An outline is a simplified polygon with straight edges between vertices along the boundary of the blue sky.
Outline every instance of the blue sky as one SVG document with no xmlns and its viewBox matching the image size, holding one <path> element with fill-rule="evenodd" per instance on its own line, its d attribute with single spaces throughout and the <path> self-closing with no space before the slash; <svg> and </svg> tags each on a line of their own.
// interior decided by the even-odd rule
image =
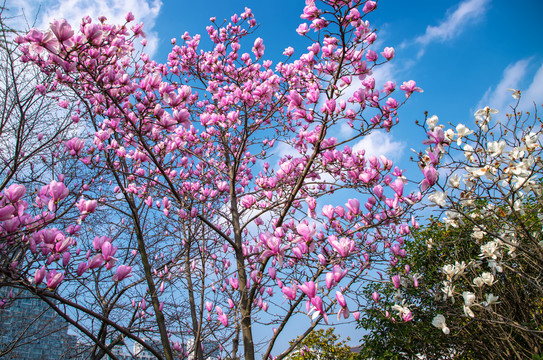
<svg viewBox="0 0 543 360">
<path fill-rule="evenodd" d="M 488 105 L 503 112 L 513 100 L 506 88 L 516 88 L 523 90 L 524 108 L 528 110 L 530 102 L 543 103 L 543 27 L 541 23 L 543 4 L 542 0 L 525 0 L 517 2 L 498 0 L 473 0 L 451 1 L 420 0 L 416 1 L 380 0 L 377 11 L 367 18 L 378 30 L 380 47 L 393 46 L 396 50 L 396 57 L 383 71 L 381 75 L 400 84 L 413 78 L 425 93 L 414 95 L 399 112 L 400 124 L 389 134 L 379 133 L 362 143 L 376 152 L 384 152 L 403 167 L 409 167 L 410 148 L 421 149 L 422 133 L 414 124 L 415 120 L 423 120 L 425 110 L 440 117 L 441 122 L 470 124 L 476 109 Z M 304 6 L 304 0 L 245 1 L 231 0 L 186 1 L 182 0 L 95 0 L 92 5 L 87 0 L 9 0 L 6 5 L 19 14 L 24 7 L 28 20 L 34 18 L 39 4 L 42 8 L 36 18 L 36 26 L 43 28 L 54 18 L 66 18 L 73 24 L 86 14 L 93 16 L 105 15 L 112 21 L 121 22 L 127 11 L 132 11 L 138 20 L 145 22 L 149 41 L 148 49 L 157 61 L 164 61 L 171 46 L 170 39 L 181 36 L 184 32 L 205 34 L 205 28 L 213 15 L 220 20 L 242 12 L 245 6 L 250 7 L 261 25 L 256 35 L 264 39 L 266 50 L 265 57 L 276 62 L 283 59 L 282 52 L 289 45 L 302 52 L 305 43 L 294 31 L 301 21 L 299 16 Z"/>
<path fill-rule="evenodd" d="M 413 96 L 400 112 L 400 125 L 389 134 L 378 133 L 365 141 L 364 145 L 373 148 L 374 152 L 383 152 L 408 167 L 409 148 L 420 148 L 421 131 L 413 126 L 415 120 L 423 120 L 425 110 L 440 117 L 442 122 L 471 123 L 474 111 L 487 105 L 504 111 L 512 99 L 506 88 L 522 89 L 526 109 L 532 101 L 543 104 L 543 46 L 539 45 L 543 36 L 540 16 L 543 12 L 543 3 L 539 0 L 526 0 L 515 3 L 503 0 L 417 1 L 379 0 L 377 9 L 368 19 L 378 30 L 380 47 L 393 46 L 396 50 L 396 58 L 383 70 L 381 75 L 400 84 L 413 78 L 425 92 Z M 209 18 L 215 16 L 218 21 L 242 12 L 246 6 L 252 9 L 260 25 L 256 35 L 263 38 L 266 49 L 265 57 L 277 61 L 283 60 L 282 52 L 289 45 L 300 51 L 306 46 L 295 30 L 301 20 L 299 16 L 304 6 L 304 1 L 278 0 L 271 1 L 209 0 L 204 2 L 180 0 L 97 0 L 91 3 L 83 0 L 8 0 L 7 6 L 20 13 L 23 8 L 28 19 L 34 18 L 38 8 L 37 27 L 44 27 L 54 18 L 65 18 L 74 24 L 84 15 L 106 15 L 110 21 L 121 21 L 128 10 L 132 11 L 140 21 L 145 21 L 149 42 L 147 49 L 159 61 L 164 61 L 171 46 L 170 39 L 186 32 L 205 34 L 205 26 L 209 25 Z"/>
</svg>

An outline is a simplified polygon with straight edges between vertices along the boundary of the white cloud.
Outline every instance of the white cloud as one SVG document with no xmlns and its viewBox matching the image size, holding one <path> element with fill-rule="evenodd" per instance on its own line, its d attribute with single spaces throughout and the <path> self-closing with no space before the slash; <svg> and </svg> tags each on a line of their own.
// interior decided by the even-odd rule
<svg viewBox="0 0 543 360">
<path fill-rule="evenodd" d="M 453 39 L 455 37 L 461 34 L 468 24 L 476 21 L 482 17 L 488 8 L 488 4 L 489 0 L 465 0 L 453 11 L 449 10 L 444 20 L 442 20 L 437 26 L 428 26 L 425 33 L 415 39 L 415 42 L 420 44 L 424 47 L 419 51 L 419 57 L 423 54 L 425 46 L 432 42 L 438 41 L 441 42 Z"/>
<path fill-rule="evenodd" d="M 535 74 L 529 87 L 524 91 L 522 95 L 522 99 L 523 103 L 532 105 L 534 101 L 537 105 L 541 105 L 543 102 L 543 63 L 542 63 Z"/>
<path fill-rule="evenodd" d="M 489 87 L 477 105 L 476 110 L 488 106 L 499 110 L 503 115 L 509 110 L 508 107 L 513 104 L 515 100 L 511 97 L 512 93 L 507 89 L 520 89 L 522 94 L 519 110 L 529 110 L 533 106 L 533 102 L 540 105 L 543 101 L 543 63 L 539 64 L 537 70 L 533 73 L 534 63 L 532 58 L 526 59 L 522 59 L 506 67 L 500 80 L 497 85 Z"/>
<path fill-rule="evenodd" d="M 365 149 L 365 157 L 384 155 L 391 160 L 398 161 L 405 147 L 405 143 L 399 141 L 395 141 L 391 133 L 380 130 L 379 131 L 375 131 L 366 136 L 353 147 L 353 150 L 358 151 Z"/>
<path fill-rule="evenodd" d="M 511 92 L 507 91 L 508 88 L 518 89 L 523 78 L 525 77 L 529 63 L 529 59 L 522 59 L 513 64 L 509 65 L 504 71 L 501 79 L 495 87 L 489 87 L 477 105 L 477 109 L 487 106 L 500 110 L 506 106 L 510 102 L 511 96 Z"/>
<path fill-rule="evenodd" d="M 398 73 L 397 68 L 397 64 L 391 62 L 387 62 L 381 66 L 374 68 L 373 73 L 373 77 L 375 78 L 376 88 L 381 89 L 387 81 L 396 82 L 396 74 Z"/>
<path fill-rule="evenodd" d="M 89 15 L 96 21 L 99 16 L 103 16 L 107 17 L 109 23 L 124 23 L 124 17 L 130 11 L 135 15 L 136 21 L 144 23 L 148 42 L 146 52 L 153 56 L 158 48 L 158 35 L 153 29 L 162 5 L 162 0 L 96 0 L 92 1 L 82 0 L 42 0 L 38 1 L 24 0 L 8 0 L 6 6 L 12 11 L 12 15 L 18 15 L 23 14 L 27 18 L 18 17 L 17 26 L 21 29 L 25 29 L 29 26 L 34 26 L 40 29 L 45 29 L 54 18 L 59 19 L 64 18 L 76 29 L 83 17 Z"/>
</svg>

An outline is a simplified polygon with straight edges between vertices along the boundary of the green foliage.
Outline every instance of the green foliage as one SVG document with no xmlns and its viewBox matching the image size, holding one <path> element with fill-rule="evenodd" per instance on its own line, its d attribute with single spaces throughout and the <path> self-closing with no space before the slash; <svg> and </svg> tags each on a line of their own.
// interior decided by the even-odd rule
<svg viewBox="0 0 543 360">
<path fill-rule="evenodd" d="M 374 291 L 381 295 L 380 303 L 370 307 L 360 319 L 359 327 L 369 331 L 363 338 L 363 347 L 359 359 L 371 358 L 376 359 L 418 359 L 420 355 L 424 355 L 426 359 L 449 359 L 453 350 L 456 354 L 463 351 L 455 343 L 469 341 L 460 334 L 453 337 L 446 335 L 431 325 L 435 313 L 443 313 L 442 303 L 435 297 L 440 296 L 439 283 L 442 279 L 442 275 L 438 266 L 448 254 L 453 253 L 457 255 L 461 253 L 474 251 L 471 246 L 464 246 L 459 242 L 455 240 L 463 235 L 460 229 L 454 229 L 455 234 L 444 230 L 439 222 L 435 222 L 430 228 L 419 231 L 414 237 L 413 241 L 406 243 L 406 249 L 408 257 L 400 261 L 397 266 L 391 269 L 391 273 L 396 273 L 407 264 L 410 264 L 410 273 L 420 278 L 418 287 L 411 286 L 404 289 L 400 296 L 407 304 L 414 305 L 410 307 L 414 315 L 414 319 L 409 322 L 397 322 L 391 320 L 381 309 L 388 309 L 398 301 L 399 294 L 394 287 L 387 283 L 374 283 L 367 286 L 365 292 L 369 299 Z M 426 239 L 432 239 L 430 247 Z"/>
<path fill-rule="evenodd" d="M 389 283 L 370 283 L 365 289 L 366 296 L 370 299 L 373 292 L 378 292 L 382 298 L 361 317 L 359 327 L 369 331 L 364 337 L 360 359 L 417 359 L 421 355 L 428 359 L 522 359 L 533 356 L 541 350 L 543 294 L 541 288 L 541 250 L 536 242 L 526 241 L 527 234 L 540 236 L 541 224 L 538 214 L 542 214 L 540 201 L 533 197 L 525 199 L 523 213 L 508 213 L 498 208 L 493 209 L 494 216 L 490 216 L 483 201 L 465 210 L 464 221 L 457 227 L 448 227 L 441 221 L 430 218 L 428 226 L 414 233 L 412 240 L 406 243 L 407 257 L 390 270 L 390 274 L 398 274 L 408 263 L 410 267 L 409 275 L 403 269 L 403 277 L 419 277 L 419 286 L 402 287 L 400 293 Z M 514 231 L 521 246 L 515 247 L 510 255 L 504 254 L 501 264 L 503 271 L 492 271 L 488 260 L 481 257 L 481 246 L 499 235 L 506 226 Z M 382 311 L 399 302 L 409 305 L 415 318 L 410 322 L 395 322 Z M 446 277 L 443 266 L 465 261 L 466 269 L 452 278 L 454 297 L 446 297 L 443 290 Z M 473 318 L 464 313 L 462 292 L 473 292 L 477 297 L 477 303 L 472 307 L 475 314 Z M 483 272 L 493 273 L 494 283 L 490 286 L 476 287 L 472 280 Z M 435 314 L 443 314 L 450 332 L 448 336 L 431 324 Z M 489 293 L 499 297 L 499 303 L 489 306 L 484 305 L 485 296 Z M 486 228 L 485 236 L 478 240 L 472 236 L 475 229 Z"/>
<path fill-rule="evenodd" d="M 346 341 L 340 340 L 340 336 L 334 333 L 334 328 L 329 328 L 326 330 L 322 329 L 314 330 L 297 346 L 292 354 L 289 358 L 293 360 L 325 360 L 346 359 L 344 360 L 354 359 L 354 355 L 346 343 Z M 289 343 L 292 344 L 294 340 Z"/>
</svg>

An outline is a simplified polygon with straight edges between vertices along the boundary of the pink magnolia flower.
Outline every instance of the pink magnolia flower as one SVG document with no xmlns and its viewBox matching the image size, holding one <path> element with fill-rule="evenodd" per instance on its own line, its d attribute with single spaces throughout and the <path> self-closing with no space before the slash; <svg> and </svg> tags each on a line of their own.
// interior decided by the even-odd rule
<svg viewBox="0 0 543 360">
<path fill-rule="evenodd" d="M 344 319 L 348 319 L 350 315 L 350 311 L 349 311 L 348 307 L 340 307 L 340 308 L 337 315 L 337 319 L 338 321 L 341 320 L 342 315 Z"/>
<path fill-rule="evenodd" d="M 72 46 L 72 41 L 68 41 L 74 34 L 74 32 L 69 24 L 65 19 L 59 20 L 55 19 L 50 25 L 51 30 L 57 39 L 59 43 L 63 43 L 67 46 Z"/>
<path fill-rule="evenodd" d="M 230 285 L 235 289 L 238 289 L 239 287 L 239 283 L 238 279 L 234 277 L 230 277 L 229 280 Z"/>
<path fill-rule="evenodd" d="M 289 46 L 290 47 L 288 47 L 284 50 L 283 55 L 287 56 L 291 56 L 294 52 L 294 49 L 293 48 Z"/>
<path fill-rule="evenodd" d="M 130 22 L 134 20 L 135 18 L 134 14 L 132 12 L 128 12 L 125 17 L 125 20 L 128 22 Z"/>
<path fill-rule="evenodd" d="M 81 151 L 83 148 L 85 144 L 84 140 L 82 140 L 76 137 L 74 137 L 64 143 L 66 148 L 71 156 L 76 156 L 80 155 Z"/>
<path fill-rule="evenodd" d="M 427 166 L 423 169 L 423 173 L 425 177 L 425 179 L 421 182 L 420 186 L 422 191 L 426 190 L 428 187 L 432 186 L 437 182 L 439 175 L 438 171 L 432 166 Z"/>
<path fill-rule="evenodd" d="M 336 284 L 334 279 L 334 275 L 333 272 L 330 272 L 326 274 L 325 278 L 325 282 L 328 289 L 329 289 Z"/>
<path fill-rule="evenodd" d="M 205 306 L 208 312 L 211 312 L 213 307 L 213 303 L 209 301 L 206 301 Z"/>
<path fill-rule="evenodd" d="M 55 251 L 58 253 L 63 253 L 72 243 L 72 239 L 69 237 L 64 237 L 64 235 L 60 234 L 61 235 L 62 235 L 61 237 L 57 236 L 57 241 L 55 245 Z"/>
<path fill-rule="evenodd" d="M 366 54 L 366 59 L 371 62 L 373 62 L 377 60 L 378 58 L 378 53 L 373 50 L 368 50 L 368 52 Z"/>
<path fill-rule="evenodd" d="M 221 323 L 224 327 L 228 326 L 228 318 L 226 314 L 222 313 L 218 315 L 218 319 Z"/>
<path fill-rule="evenodd" d="M 268 232 L 258 235 L 263 244 L 269 248 L 262 252 L 261 256 L 264 258 L 268 257 L 275 256 L 280 263 L 284 256 L 284 251 L 286 247 L 281 247 L 281 238 L 274 236 Z M 270 274 L 272 270 L 275 271 L 276 270 L 270 267 Z"/>
<path fill-rule="evenodd" d="M 63 280 L 64 278 L 64 274 L 60 273 L 55 270 L 51 270 L 47 275 L 47 288 L 51 289 L 55 289 Z"/>
<path fill-rule="evenodd" d="M 401 283 L 401 279 L 399 275 L 395 275 L 393 276 L 392 277 L 392 282 L 395 288 L 398 289 L 400 287 Z"/>
<path fill-rule="evenodd" d="M 88 41 L 95 44 L 99 43 L 102 37 L 102 33 L 101 26 L 95 23 L 86 23 L 84 27 L 83 32 Z"/>
<path fill-rule="evenodd" d="M 339 291 L 336 291 L 336 298 L 338 302 L 338 303 L 342 308 L 346 308 L 347 306 L 346 301 L 343 294 Z"/>
<path fill-rule="evenodd" d="M 11 205 L 6 205 L 8 206 L 1 207 L 0 210 L 0 221 L 5 221 L 11 218 L 15 210 L 15 208 Z"/>
<path fill-rule="evenodd" d="M 321 110 L 321 112 L 326 113 L 332 115 L 336 108 L 336 103 L 335 99 L 329 99 L 328 101 L 327 99 Z"/>
<path fill-rule="evenodd" d="M 296 284 L 293 284 L 292 287 L 289 287 L 283 286 L 281 290 L 287 299 L 294 300 L 296 297 L 297 288 Z"/>
<path fill-rule="evenodd" d="M 337 238 L 333 235 L 332 235 L 328 237 L 328 241 L 341 257 L 346 257 L 354 250 L 355 246 L 353 239 L 348 239 L 350 238 L 342 237 L 338 242 Z"/>
<path fill-rule="evenodd" d="M 45 266 L 42 266 L 42 268 L 36 270 L 35 275 L 35 284 L 37 285 L 41 284 L 46 274 L 46 270 Z"/>
<path fill-rule="evenodd" d="M 259 37 L 254 41 L 254 45 L 252 50 L 255 55 L 257 58 L 261 58 L 262 57 L 264 53 L 265 47 L 263 44 L 263 39 Z"/>
<path fill-rule="evenodd" d="M 403 83 L 400 87 L 401 90 L 406 92 L 405 93 L 406 98 L 407 98 L 414 92 L 423 92 L 423 90 L 419 87 L 416 86 L 416 82 L 412 80 L 410 80 L 408 81 Z"/>
<path fill-rule="evenodd" d="M 105 242 L 110 242 L 111 240 L 109 237 L 105 236 L 98 237 L 97 235 L 93 241 L 93 245 L 95 250 L 101 250 L 102 247 Z"/>
<path fill-rule="evenodd" d="M 114 280 L 119 281 L 121 281 L 126 278 L 131 276 L 132 267 L 130 266 L 125 265 L 121 265 L 117 267 L 116 275 L 114 276 Z"/>
<path fill-rule="evenodd" d="M 387 81 L 384 86 L 383 88 L 384 92 L 388 95 L 389 94 L 393 91 L 395 90 L 396 85 L 395 83 L 391 81 Z"/>
<path fill-rule="evenodd" d="M 270 276 L 274 281 L 276 278 L 276 269 L 274 267 L 270 267 L 268 270 Z"/>
<path fill-rule="evenodd" d="M 338 283 L 345 277 L 348 272 L 348 269 L 343 270 L 340 265 L 335 265 L 332 272 L 333 273 L 335 282 Z"/>
<path fill-rule="evenodd" d="M 308 23 L 304 23 L 300 24 L 296 30 L 296 31 L 298 34 L 303 36 L 304 35 L 308 32 L 309 32 L 309 28 L 307 24 Z"/>
<path fill-rule="evenodd" d="M 393 47 L 386 47 L 382 53 L 381 53 L 385 58 L 387 61 L 391 60 L 394 56 L 395 55 L 395 51 Z"/>
<path fill-rule="evenodd" d="M 289 102 L 288 110 L 290 110 L 302 107 L 303 103 L 303 99 L 300 94 L 296 91 L 295 90 L 291 90 L 287 96 L 287 98 Z"/>
<path fill-rule="evenodd" d="M 67 195 L 68 195 L 69 191 L 66 187 L 63 182 L 58 182 L 54 180 L 53 179 L 49 185 L 48 184 L 49 193 L 52 198 L 52 200 L 56 202 L 56 201 L 64 199 Z"/>
<path fill-rule="evenodd" d="M 393 109 L 398 107 L 399 106 L 399 102 L 395 99 L 391 97 L 387 99 L 386 104 L 390 109 Z"/>
<path fill-rule="evenodd" d="M 88 269 L 94 269 L 100 267 L 104 262 L 104 258 L 102 254 L 95 254 L 88 262 Z"/>
<path fill-rule="evenodd" d="M 87 262 L 83 262 L 78 265 L 77 274 L 79 276 L 81 276 L 88 268 L 88 264 Z"/>
<path fill-rule="evenodd" d="M 256 201 L 253 195 L 246 195 L 248 196 L 244 196 L 241 201 L 242 205 L 247 209 L 251 208 L 256 202 Z"/>
<path fill-rule="evenodd" d="M 311 304 L 315 307 L 316 311 L 322 314 L 324 313 L 323 305 L 323 301 L 321 297 L 317 296 L 316 296 L 312 298 L 311 299 Z"/>
<path fill-rule="evenodd" d="M 9 201 L 13 203 L 17 201 L 25 194 L 26 190 L 25 186 L 17 184 L 13 184 L 8 187 L 8 188 L 4 190 L 4 195 Z"/>
<path fill-rule="evenodd" d="M 302 236 L 305 241 L 311 241 L 313 237 L 314 237 L 316 233 L 316 229 L 312 227 L 305 223 L 299 223 L 296 228 L 297 232 Z"/>
<path fill-rule="evenodd" d="M 403 195 L 404 184 L 402 179 L 397 179 L 389 185 L 394 190 L 396 194 L 400 197 Z"/>
<path fill-rule="evenodd" d="M 402 320 L 406 322 L 408 322 L 412 320 L 413 318 L 412 312 L 408 310 L 409 311 L 404 312 L 402 315 Z"/>
<path fill-rule="evenodd" d="M 328 217 L 329 220 L 333 220 L 335 214 L 335 210 L 333 205 L 325 205 L 324 207 L 323 205 L 322 214 L 327 217 Z"/>
<path fill-rule="evenodd" d="M 360 312 L 358 311 L 354 312 L 353 311 L 353 316 L 356 321 L 358 321 L 360 317 Z"/>
<path fill-rule="evenodd" d="M 356 215 L 360 212 L 359 211 L 360 204 L 358 199 L 349 199 L 346 205 L 345 206 L 355 215 Z"/>
<path fill-rule="evenodd" d="M 71 256 L 70 252 L 64 252 L 62 256 L 63 261 L 62 262 L 62 263 L 64 267 L 68 266 L 69 262 L 71 258 Z"/>
<path fill-rule="evenodd" d="M 366 1 L 366 3 L 365 3 L 362 11 L 365 13 L 367 13 L 371 12 L 375 10 L 377 6 L 377 2 L 375 1 Z"/>
<path fill-rule="evenodd" d="M 310 298 L 316 297 L 317 285 L 312 281 L 308 282 L 305 282 L 304 285 L 300 285 L 299 288 Z"/>
</svg>

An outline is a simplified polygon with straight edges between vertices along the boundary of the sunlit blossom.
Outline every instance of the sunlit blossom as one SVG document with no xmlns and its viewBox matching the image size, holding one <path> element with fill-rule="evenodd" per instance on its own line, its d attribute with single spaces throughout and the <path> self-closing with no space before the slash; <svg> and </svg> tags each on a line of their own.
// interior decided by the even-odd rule
<svg viewBox="0 0 543 360">
<path fill-rule="evenodd" d="M 432 321 L 432 325 L 437 328 L 442 330 L 444 334 L 448 335 L 450 333 L 450 329 L 448 328 L 446 324 L 446 320 L 444 316 L 440 314 L 439 314 L 435 316 Z"/>
</svg>

